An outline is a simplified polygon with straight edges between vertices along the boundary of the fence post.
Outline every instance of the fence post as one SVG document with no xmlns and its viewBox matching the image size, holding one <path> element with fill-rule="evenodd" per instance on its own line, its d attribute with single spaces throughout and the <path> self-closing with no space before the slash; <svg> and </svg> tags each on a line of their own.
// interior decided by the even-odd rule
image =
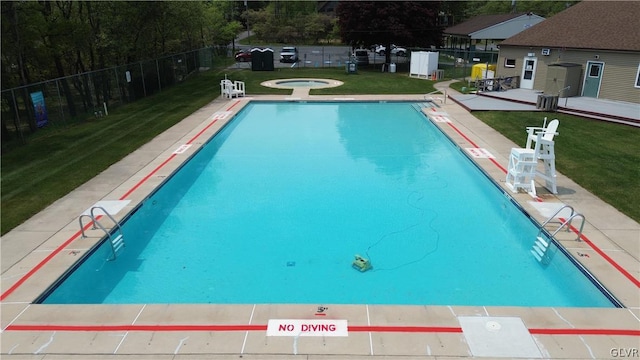
<svg viewBox="0 0 640 360">
<path fill-rule="evenodd" d="M 144 76 L 144 71 L 143 66 L 141 61 L 140 64 L 141 74 L 143 89 L 144 97 L 146 97 L 147 96 L 146 87 Z"/>
<path fill-rule="evenodd" d="M 15 96 L 14 89 L 11 89 L 11 91 L 14 107 L 14 115 L 15 113 L 14 121 L 14 125 L 15 125 L 18 132 L 21 143 L 25 144 L 25 142 L 21 127 L 19 115 L 19 111 L 16 100 Z"/>
<path fill-rule="evenodd" d="M 117 90 L 119 96 L 121 106 L 123 104 L 122 93 L 122 89 L 120 88 L 119 81 L 118 71 L 118 67 L 116 66 L 114 69 L 116 82 Z"/>
<path fill-rule="evenodd" d="M 158 63 L 158 59 L 156 58 L 155 62 L 156 62 L 157 75 L 158 81 L 159 92 L 162 91 L 161 82 L 160 71 Z"/>
<path fill-rule="evenodd" d="M 63 104 L 61 98 L 60 90 L 59 87 L 58 80 L 55 80 L 57 91 L 58 98 L 59 102 L 59 105 L 62 116 L 63 123 L 66 127 L 66 122 L 64 113 Z"/>
</svg>

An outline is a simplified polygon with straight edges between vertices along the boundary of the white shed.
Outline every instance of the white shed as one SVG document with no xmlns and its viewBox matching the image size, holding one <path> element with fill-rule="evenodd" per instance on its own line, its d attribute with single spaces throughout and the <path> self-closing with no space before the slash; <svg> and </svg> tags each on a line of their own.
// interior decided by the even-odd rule
<svg viewBox="0 0 640 360">
<path fill-rule="evenodd" d="M 419 51 L 411 53 L 410 73 L 410 77 L 415 77 L 429 79 L 434 73 L 438 68 L 438 64 L 439 52 L 432 52 Z"/>
</svg>

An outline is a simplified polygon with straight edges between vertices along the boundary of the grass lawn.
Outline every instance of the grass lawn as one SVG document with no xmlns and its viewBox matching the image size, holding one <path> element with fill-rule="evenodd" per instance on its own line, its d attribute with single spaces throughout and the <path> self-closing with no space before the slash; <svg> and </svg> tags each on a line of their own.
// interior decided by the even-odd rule
<svg viewBox="0 0 640 360">
<path fill-rule="evenodd" d="M 285 90 L 262 87 L 260 82 L 278 78 L 329 78 L 346 82 L 343 86 L 326 89 L 315 89 L 310 93 L 328 95 L 371 94 L 424 94 L 434 91 L 433 82 L 408 77 L 406 72 L 382 73 L 374 68 L 360 69 L 357 74 L 346 74 L 345 68 L 307 68 L 257 72 L 232 68 L 224 68 L 201 73 L 180 84 L 152 96 L 109 111 L 109 117 L 93 118 L 64 126 L 53 126 L 42 129 L 28 138 L 28 145 L 13 147 L 2 155 L 1 172 L 1 234 L 4 234 L 121 159 L 195 111 L 219 96 L 219 82 L 226 75 L 229 79 L 245 81 L 247 95 L 274 94 L 290 94 L 292 90 Z M 630 127 L 587 120 L 569 116 L 560 116 L 560 125 L 556 153 L 558 170 L 636 220 L 640 222 L 640 183 L 640 131 Z M 519 144 L 524 142 L 524 127 L 541 123 L 541 113 L 482 112 L 474 114 Z"/>
</svg>

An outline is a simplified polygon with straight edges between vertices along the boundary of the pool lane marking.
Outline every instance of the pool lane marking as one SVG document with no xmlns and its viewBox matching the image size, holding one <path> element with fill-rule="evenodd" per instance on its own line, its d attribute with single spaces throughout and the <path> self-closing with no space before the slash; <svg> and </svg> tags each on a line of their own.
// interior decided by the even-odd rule
<svg viewBox="0 0 640 360">
<path fill-rule="evenodd" d="M 608 262 L 623 275 L 631 281 L 635 286 L 640 288 L 640 281 L 631 274 L 614 260 L 610 257 L 602 250 L 583 234 L 578 231 L 573 225 L 569 224 L 569 228 L 576 234 L 580 234 L 580 238 L 586 243 L 597 253 Z M 558 219 L 563 223 L 567 220 L 563 218 Z"/>
<path fill-rule="evenodd" d="M 168 332 L 191 331 L 267 331 L 268 324 L 259 325 L 243 324 L 232 324 L 218 325 L 213 324 L 205 325 L 134 325 L 58 325 L 54 324 L 38 325 L 21 325 L 11 324 L 4 331 L 40 331 L 97 332 L 136 331 Z M 366 325 L 362 326 L 348 326 L 348 332 L 405 333 L 463 333 L 462 328 L 457 326 L 448 327 L 444 326 L 375 326 Z M 584 329 L 578 328 L 530 328 L 529 333 L 533 335 L 592 335 L 615 336 L 633 336 L 640 337 L 640 330 L 632 329 L 598 329 L 588 328 Z"/>
<path fill-rule="evenodd" d="M 11 294 L 46 264 L 54 257 L 63 250 L 81 235 L 83 231 L 79 230 L 78 231 L 57 248 L 17 281 L 17 282 L 0 295 L 0 301 L 2 301 Z M 171 160 L 176 157 L 175 152 L 167 159 L 125 193 L 119 200 L 123 200 L 139 187 Z M 215 123 L 218 119 L 215 119 L 191 139 L 187 144 L 189 144 L 193 142 Z M 241 102 L 237 101 L 225 110 L 229 111 Z M 84 226 L 84 230 L 87 230 L 94 222 L 90 222 Z M 96 218 L 98 220 L 103 216 L 101 215 Z"/>
</svg>

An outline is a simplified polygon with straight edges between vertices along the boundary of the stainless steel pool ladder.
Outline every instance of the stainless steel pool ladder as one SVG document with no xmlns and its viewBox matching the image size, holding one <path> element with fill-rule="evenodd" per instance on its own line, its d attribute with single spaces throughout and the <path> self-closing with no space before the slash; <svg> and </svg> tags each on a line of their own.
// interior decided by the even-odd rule
<svg viewBox="0 0 640 360">
<path fill-rule="evenodd" d="M 84 214 L 80 215 L 79 219 L 79 223 L 83 239 L 86 236 L 84 230 L 84 226 L 82 220 L 85 217 L 89 217 L 93 224 L 93 229 L 97 229 L 99 227 L 106 235 L 109 242 L 111 246 L 112 252 L 112 258 L 107 259 L 108 261 L 112 261 L 116 259 L 119 251 L 125 246 L 123 234 L 122 229 L 119 224 L 103 207 L 99 206 L 95 206 L 90 209 L 90 214 Z M 94 213 L 96 209 L 100 210 L 115 224 L 114 228 L 110 229 L 112 231 L 107 230 L 98 220 Z M 117 230 L 117 234 L 114 234 L 113 229 L 115 228 Z"/>
<path fill-rule="evenodd" d="M 566 227 L 566 231 L 570 230 L 567 225 L 571 226 L 571 223 L 573 219 L 578 217 L 582 219 L 576 241 L 580 241 L 580 240 L 586 218 L 581 214 L 576 212 L 572 206 L 568 205 L 564 205 L 559 209 L 540 226 L 539 231 L 532 247 L 531 252 L 536 259 L 541 263 L 547 265 L 552 258 L 548 252 L 551 238 L 552 238 L 562 229 Z M 549 239 L 545 239 L 542 234 L 543 230 L 547 224 L 548 224 L 563 210 L 567 208 L 571 210 L 570 216 L 565 220 L 560 222 L 560 224 L 556 230 L 551 234 Z"/>
</svg>

